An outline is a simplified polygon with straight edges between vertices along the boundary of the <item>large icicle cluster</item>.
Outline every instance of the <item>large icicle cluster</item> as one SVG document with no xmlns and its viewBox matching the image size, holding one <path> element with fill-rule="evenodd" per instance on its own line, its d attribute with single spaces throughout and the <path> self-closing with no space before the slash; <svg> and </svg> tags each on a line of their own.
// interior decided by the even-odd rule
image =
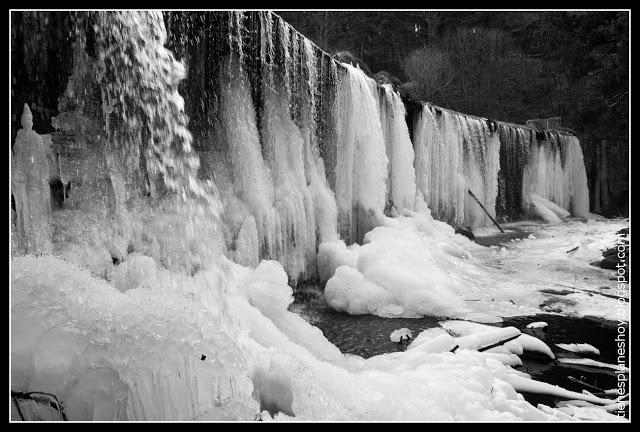
<svg viewBox="0 0 640 432">
<path fill-rule="evenodd" d="M 186 110 L 193 113 L 191 126 L 202 161 L 200 176 L 216 182 L 225 210 L 222 216 L 227 254 L 243 263 L 256 263 L 258 259 L 275 259 L 283 264 L 293 283 L 314 278 L 316 274 L 315 257 L 319 242 L 336 240 L 339 235 L 350 243 L 362 241 L 364 234 L 379 224 L 383 214 L 413 207 L 415 199 L 414 157 L 402 100 L 391 88 L 380 87 L 360 70 L 349 65 L 339 65 L 275 15 L 264 12 L 213 15 L 204 20 L 185 14 L 169 14 L 169 26 L 174 32 L 169 44 L 185 57 L 199 78 L 189 81 L 186 90 Z M 201 33 L 204 40 L 190 40 L 179 37 L 185 31 Z M 194 51 L 202 45 L 205 51 Z"/>
<path fill-rule="evenodd" d="M 347 65 L 347 71 L 340 83 L 337 105 L 337 154 L 335 194 L 339 212 L 338 221 L 342 237 L 355 241 L 360 241 L 364 234 L 376 226 L 383 214 L 386 195 L 387 161 L 384 137 L 377 106 L 376 83 L 355 67 Z"/>
<path fill-rule="evenodd" d="M 588 188 L 585 167 L 579 141 L 576 137 L 569 134 L 549 133 L 547 134 L 539 134 L 541 139 L 531 146 L 529 161 L 524 170 L 523 179 L 523 209 L 532 213 L 536 213 L 536 208 L 532 209 L 531 196 L 534 194 L 552 202 L 576 216 L 589 217 L 589 201 Z"/>
<path fill-rule="evenodd" d="M 467 191 L 471 191 L 494 217 L 498 190 L 497 175 L 500 167 L 498 158 L 500 143 L 497 133 L 492 123 L 438 108 L 425 103 L 415 120 L 413 141 L 415 147 L 416 159 L 415 163 L 418 189 L 431 210 L 434 217 L 456 226 L 473 227 L 491 224 L 490 220 Z"/>
<path fill-rule="evenodd" d="M 577 216 L 588 216 L 588 189 L 578 140 L 571 135 L 550 133 L 540 140 L 532 129 L 490 121 L 423 104 L 413 118 L 410 136 L 403 102 L 389 85 L 379 85 L 354 66 L 338 63 L 275 15 L 264 11 L 195 14 L 172 12 L 165 14 L 168 30 L 160 13 L 146 15 L 98 13 L 78 23 L 73 73 L 56 118 L 49 168 L 65 187 L 64 209 L 81 209 L 95 220 L 118 221 L 111 229 L 118 231 L 133 207 L 145 212 L 148 206 L 135 204 L 144 194 L 155 200 L 180 228 L 178 236 L 168 232 L 156 233 L 151 252 L 167 266 L 196 272 L 207 258 L 198 238 L 206 231 L 209 245 L 221 236 L 225 241 L 217 247 L 242 264 L 256 265 L 261 258 L 282 261 L 292 284 L 317 277 L 315 258 L 319 243 L 342 238 L 347 244 L 361 243 L 366 233 L 382 223 L 383 217 L 414 209 L 416 199 L 423 197 L 435 218 L 460 228 L 490 225 L 490 216 L 548 215 L 548 211 L 531 204 L 532 194 L 554 203 Z M 119 233 L 118 241 L 107 241 L 106 248 L 121 256 L 136 233 Z M 96 57 L 90 56 L 84 28 L 94 26 Z M 110 273 L 107 255 L 92 264 L 97 272 Z M 54 235 L 67 232 L 63 219 L 53 213 Z M 219 217 L 222 229 L 210 231 L 207 219 Z M 170 255 L 173 248 L 184 251 L 185 260 Z M 17 221 L 25 220 L 20 199 Z M 174 59 L 180 56 L 188 68 Z"/>
<path fill-rule="evenodd" d="M 414 210 L 416 195 L 416 175 L 414 166 L 415 154 L 407 126 L 405 107 L 400 97 L 389 84 L 384 84 L 379 87 L 379 110 L 388 161 L 387 168 L 387 182 L 388 200 L 387 207 L 397 212 L 403 209 Z"/>
</svg>

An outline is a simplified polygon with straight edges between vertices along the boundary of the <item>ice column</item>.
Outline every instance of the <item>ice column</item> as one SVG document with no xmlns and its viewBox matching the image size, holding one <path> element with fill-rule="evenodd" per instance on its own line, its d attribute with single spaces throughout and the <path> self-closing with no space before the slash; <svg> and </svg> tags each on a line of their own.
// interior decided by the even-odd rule
<svg viewBox="0 0 640 432">
<path fill-rule="evenodd" d="M 405 116 L 405 108 L 399 95 L 394 91 L 390 85 L 386 84 L 381 86 L 380 90 L 382 94 L 380 101 L 379 108 L 386 148 L 387 157 L 389 161 L 387 165 L 388 177 L 387 181 L 388 193 L 388 205 L 399 211 L 404 208 L 413 210 L 415 201 L 416 189 L 416 181 L 414 165 L 414 150 L 410 139 Z"/>
<path fill-rule="evenodd" d="M 337 155 L 335 192 L 338 209 L 338 224 L 342 237 L 352 242 L 361 242 L 365 233 L 376 227 L 383 213 L 386 197 L 387 159 L 384 139 L 375 96 L 372 87 L 375 83 L 358 68 L 345 64 L 348 72 L 342 78 L 337 99 Z"/>
<path fill-rule="evenodd" d="M 574 136 L 551 132 L 540 135 L 540 139 L 531 146 L 531 153 L 523 174 L 523 198 L 522 206 L 527 211 L 531 210 L 531 195 L 535 194 L 556 204 L 566 210 L 570 211 L 573 216 L 588 217 L 589 213 L 589 193 L 584 162 L 579 140 Z"/>
<path fill-rule="evenodd" d="M 49 183 L 49 169 L 46 150 L 41 136 L 33 130 L 32 114 L 26 102 L 21 120 L 22 129 L 18 130 L 13 149 L 11 164 L 12 171 L 11 180 L 12 193 L 14 197 L 16 210 L 15 229 L 20 239 L 24 242 L 23 246 L 27 253 L 42 253 L 51 250 L 49 221 L 51 214 L 51 199 Z"/>
</svg>

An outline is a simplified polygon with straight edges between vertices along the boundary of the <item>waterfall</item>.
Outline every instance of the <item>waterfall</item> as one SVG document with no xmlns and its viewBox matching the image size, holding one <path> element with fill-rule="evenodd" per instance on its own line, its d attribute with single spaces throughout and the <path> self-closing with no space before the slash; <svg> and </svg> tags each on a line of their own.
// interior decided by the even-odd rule
<svg viewBox="0 0 640 432">
<path fill-rule="evenodd" d="M 434 217 L 446 221 L 452 225 L 473 227 L 486 225 L 491 222 L 484 212 L 467 192 L 469 190 L 480 200 L 494 217 L 497 192 L 497 175 L 499 168 L 498 152 L 500 143 L 497 134 L 482 120 L 462 115 L 424 103 L 419 115 L 415 120 L 413 141 L 415 147 L 416 159 L 415 163 L 418 189 L 431 210 Z"/>
<path fill-rule="evenodd" d="M 259 384 L 269 388 L 270 366 L 297 368 L 290 387 L 313 395 L 320 387 L 299 387 L 308 374 L 321 375 L 306 363 L 280 362 L 301 347 L 322 350 L 339 365 L 346 358 L 300 317 L 286 311 L 293 299 L 291 285 L 317 280 L 324 264 L 317 250 L 337 251 L 341 262 L 357 261 L 362 244 L 403 220 L 415 219 L 416 230 L 406 230 L 402 257 L 411 257 L 418 230 L 457 259 L 469 258 L 459 244 L 448 244 L 455 230 L 427 214 L 456 226 L 484 226 L 490 220 L 467 191 L 476 196 L 491 215 L 515 217 L 530 210 L 531 198 L 540 197 L 578 216 L 588 216 L 588 189 L 579 139 L 566 133 L 539 131 L 461 114 L 425 103 L 415 112 L 410 135 L 403 101 L 390 85 L 380 86 L 357 67 L 337 62 L 271 12 L 120 12 L 75 14 L 68 84 L 51 119 L 55 132 L 42 136 L 34 129 L 28 104 L 12 149 L 12 192 L 15 202 L 11 234 L 19 238 L 12 261 L 12 390 L 46 392 L 59 395 L 72 419 L 223 420 L 227 418 L 250 418 L 258 412 Z M 437 270 L 436 279 L 446 284 L 451 278 L 436 265 L 437 247 L 417 259 L 426 281 Z M 52 199 L 51 180 L 63 184 L 60 204 Z M 390 285 L 412 283 L 413 275 L 401 271 L 401 279 L 386 279 Z M 385 278 L 385 268 L 369 261 L 368 270 Z M 442 305 L 463 300 L 445 294 Z"/>
<path fill-rule="evenodd" d="M 413 210 L 416 196 L 416 181 L 414 165 L 415 154 L 407 126 L 405 107 L 400 97 L 389 84 L 383 84 L 379 90 L 379 111 L 388 161 L 387 168 L 387 189 L 388 193 L 387 208 L 391 207 L 396 212 L 406 209 Z"/>
<path fill-rule="evenodd" d="M 350 65 L 345 65 L 346 73 L 342 75 L 338 91 L 337 110 L 337 154 L 335 194 L 338 207 L 338 224 L 341 236 L 349 241 L 361 242 L 364 234 L 376 226 L 384 211 L 386 196 L 387 159 L 383 134 L 375 96 L 375 82 L 367 77 L 361 70 Z"/>
<path fill-rule="evenodd" d="M 491 130 L 486 121 L 470 117 L 463 117 L 459 119 L 463 127 L 464 172 L 465 180 L 468 188 L 480 201 L 489 212 L 491 217 L 495 217 L 495 205 L 498 192 L 498 185 L 497 178 L 500 167 L 499 162 L 499 136 Z M 467 193 L 465 197 L 465 219 L 466 225 L 471 227 L 488 225 L 492 222 L 471 196 Z"/>
<path fill-rule="evenodd" d="M 497 202 L 497 212 L 508 220 L 515 220 L 523 217 L 522 202 L 522 189 L 524 168 L 529 155 L 529 151 L 531 140 L 531 130 L 507 124 L 500 123 L 498 127 L 500 143 L 500 170 L 498 176 L 498 182 L 499 188 Z"/>
<path fill-rule="evenodd" d="M 586 172 L 582 150 L 578 138 L 574 136 L 570 136 L 566 138 L 566 146 L 565 150 L 566 158 L 565 167 L 566 173 L 565 182 L 569 184 L 569 189 L 571 197 L 570 206 L 573 216 L 584 217 L 589 217 L 589 193 Z"/>
<path fill-rule="evenodd" d="M 177 90 L 186 69 L 165 46 L 166 32 L 161 12 L 99 12 L 85 15 L 94 32 L 94 54 L 88 56 L 85 38 L 78 39 L 73 73 L 61 101 L 53 138 L 60 165 L 56 171 L 71 187 L 69 205 L 51 212 L 52 240 L 56 254 L 16 256 L 12 264 L 12 389 L 23 391 L 38 390 L 58 395 L 71 419 L 147 420 L 216 419 L 255 411 L 245 347 L 238 343 L 241 333 L 225 296 L 225 267 L 218 228 L 219 201 L 214 183 L 198 178 L 199 158 L 193 147 L 182 97 Z M 203 362 L 206 356 L 215 368 Z"/>
<path fill-rule="evenodd" d="M 578 215 L 588 215 L 588 193 L 579 141 L 566 133 L 538 133 L 529 128 L 490 121 L 423 103 L 413 117 L 410 137 L 403 100 L 389 85 L 379 85 L 354 66 L 338 63 L 271 12 L 232 12 L 193 13 L 179 12 L 140 14 L 114 13 L 87 14 L 86 22 L 77 23 L 72 76 L 60 103 L 50 158 L 68 196 L 64 209 L 81 210 L 109 226 L 107 234 L 92 234 L 92 251 L 79 261 L 107 277 L 114 271 L 108 260 L 124 257 L 128 248 L 151 255 L 167 268 L 195 273 L 220 254 L 253 267 L 263 258 L 281 261 L 292 283 L 316 278 L 317 244 L 342 238 L 348 244 L 362 242 L 364 234 L 380 224 L 382 216 L 415 209 L 416 199 L 424 199 L 434 217 L 460 227 L 488 226 L 490 219 L 468 192 L 475 195 L 490 215 L 516 219 L 528 212 L 531 194 L 539 195 Z M 60 211 L 53 211 L 51 224 L 57 227 L 54 248 L 74 257 L 86 244 L 59 242 L 72 228 Z M 95 25 L 94 46 L 90 48 L 85 29 Z"/>
<path fill-rule="evenodd" d="M 575 136 L 564 133 L 547 132 L 535 134 L 532 143 L 529 158 L 523 173 L 522 188 L 522 208 L 529 212 L 531 204 L 531 195 L 535 194 L 554 203 L 578 217 L 589 217 L 589 194 L 584 163 L 579 141 Z"/>
<path fill-rule="evenodd" d="M 197 42 L 175 39 L 176 51 L 187 53 L 187 62 L 194 65 L 198 74 L 211 77 L 194 89 L 187 88 L 187 107 L 211 106 L 194 119 L 192 127 L 200 132 L 195 145 L 207 163 L 199 176 L 213 181 L 221 192 L 223 208 L 227 209 L 222 215 L 227 255 L 254 265 L 261 259 L 273 259 L 283 263 L 292 284 L 316 277 L 315 258 L 318 242 L 337 238 L 335 198 L 326 178 L 320 147 L 322 140 L 318 120 L 331 105 L 321 105 L 323 98 L 322 79 L 327 79 L 318 70 L 317 50 L 283 21 L 266 12 L 246 13 L 236 12 L 225 21 L 213 13 L 211 26 L 228 28 L 229 39 L 222 37 L 206 22 L 194 21 L 189 14 L 174 13 L 168 18 L 173 29 L 197 26 L 211 38 L 204 47 L 204 53 L 193 49 Z M 207 74 L 212 68 L 218 75 Z"/>
</svg>

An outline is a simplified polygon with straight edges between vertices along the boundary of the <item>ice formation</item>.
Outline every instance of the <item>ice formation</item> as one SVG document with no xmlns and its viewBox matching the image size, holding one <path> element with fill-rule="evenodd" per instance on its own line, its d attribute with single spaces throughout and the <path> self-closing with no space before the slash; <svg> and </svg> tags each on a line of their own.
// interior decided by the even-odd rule
<svg viewBox="0 0 640 432">
<path fill-rule="evenodd" d="M 388 161 L 387 172 L 388 207 L 392 207 L 396 213 L 405 208 L 413 211 L 416 197 L 416 178 L 414 166 L 415 155 L 407 126 L 405 107 L 400 97 L 389 84 L 381 86 L 378 92 L 382 94 L 378 99 L 381 122 Z"/>
<path fill-rule="evenodd" d="M 428 213 L 404 210 L 397 218 L 385 218 L 384 223 L 367 234 L 363 245 L 346 246 L 342 241 L 322 243 L 319 248 L 318 267 L 321 278 L 327 280 L 324 293 L 327 303 L 334 309 L 354 314 L 374 314 L 384 317 L 417 317 L 426 315 L 465 319 L 482 322 L 501 321 L 500 317 L 532 314 L 551 311 L 581 316 L 590 315 L 608 318 L 615 312 L 616 298 L 593 294 L 594 288 L 608 284 L 609 273 L 588 264 L 598 259 L 617 229 L 626 226 L 624 222 L 617 223 L 592 221 L 586 223 L 574 221 L 558 225 L 532 225 L 537 235 L 510 244 L 509 248 L 484 248 L 453 232 L 453 227 L 433 219 Z M 555 303 L 542 291 L 558 285 L 572 289 Z M 575 271 L 579 271 L 583 278 L 575 279 Z M 566 254 L 577 246 L 575 252 Z"/>
<path fill-rule="evenodd" d="M 57 258 L 25 256 L 13 259 L 12 286 L 12 389 L 20 390 L 34 389 L 57 393 L 69 419 L 122 420 L 173 420 L 254 419 L 259 413 L 266 418 L 306 420 L 547 420 L 559 418 L 527 403 L 515 390 L 542 392 L 601 405 L 611 404 L 614 400 L 592 397 L 534 381 L 512 368 L 516 357 L 497 353 L 478 353 L 473 347 L 518 333 L 517 329 L 497 329 L 501 338 L 479 332 L 474 333 L 474 343 L 462 347 L 462 339 L 443 334 L 435 337 L 417 337 L 407 351 L 376 356 L 366 360 L 356 356 L 344 356 L 316 329 L 286 307 L 294 300 L 282 265 L 265 260 L 254 270 L 223 259 L 193 276 L 182 276 L 166 270 L 158 271 L 150 284 L 140 284 L 124 293 L 82 269 Z"/>
<path fill-rule="evenodd" d="M 22 129 L 18 130 L 16 138 L 12 148 L 11 167 L 11 192 L 15 201 L 15 219 L 14 248 L 29 253 L 43 253 L 51 251 L 50 236 L 51 199 L 50 195 L 48 153 L 41 136 L 32 129 L 34 119 L 28 106 L 25 102 L 21 120 Z"/>
<path fill-rule="evenodd" d="M 500 140 L 497 132 L 491 128 L 490 124 L 480 119 L 456 113 L 424 103 L 421 111 L 414 124 L 414 135 L 416 178 L 417 187 L 435 218 L 445 221 L 455 226 L 473 227 L 486 225 L 491 223 L 484 212 L 467 192 L 470 191 L 480 200 L 491 215 L 495 216 L 498 181 Z"/>
<path fill-rule="evenodd" d="M 560 223 L 564 217 L 569 216 L 570 213 L 550 201 L 543 198 L 535 194 L 531 194 L 529 198 L 530 200 L 530 211 L 548 223 L 555 224 Z"/>
<path fill-rule="evenodd" d="M 557 343 L 555 345 L 565 350 L 577 353 L 588 353 L 598 355 L 600 355 L 600 351 L 592 345 L 585 343 L 573 343 L 569 344 L 565 343 Z"/>
<path fill-rule="evenodd" d="M 535 145 L 531 145 L 527 164 L 523 172 L 523 209 L 540 215 L 539 210 L 540 203 L 535 203 L 535 198 L 550 201 L 574 216 L 581 217 L 589 217 L 589 195 L 585 168 L 579 141 L 575 136 L 557 133 L 542 134 L 540 141 L 534 140 Z"/>
<path fill-rule="evenodd" d="M 528 328 L 534 329 L 539 328 L 543 328 L 548 327 L 548 323 L 541 321 L 536 321 L 538 322 L 533 322 L 528 324 L 527 327 Z"/>
<path fill-rule="evenodd" d="M 338 129 L 335 195 L 338 208 L 338 222 L 341 236 L 359 243 L 366 233 L 379 224 L 382 217 L 386 201 L 387 159 L 384 137 L 377 106 L 377 84 L 360 70 L 350 65 L 344 65 L 347 69 L 346 78 L 341 81 L 337 106 Z"/>
<path fill-rule="evenodd" d="M 400 342 L 404 340 L 408 340 L 412 338 L 412 333 L 409 329 L 405 328 L 401 328 L 392 332 L 390 336 L 390 340 L 393 342 Z"/>
<path fill-rule="evenodd" d="M 320 274 L 326 275 L 333 274 L 325 286 L 325 297 L 328 304 L 336 310 L 356 314 L 370 313 L 387 317 L 417 317 L 426 315 L 462 317 L 465 312 L 471 312 L 465 306 L 462 297 L 465 285 L 464 279 L 454 274 L 450 274 L 446 269 L 455 267 L 471 258 L 468 251 L 463 245 L 472 243 L 465 238 L 455 235 L 451 226 L 434 220 L 430 216 L 404 210 L 398 218 L 385 218 L 384 225 L 366 233 L 364 245 L 350 250 L 338 243 L 321 245 L 318 258 Z"/>
<path fill-rule="evenodd" d="M 615 364 L 610 364 L 598 361 L 592 359 L 580 358 L 568 358 L 559 358 L 558 361 L 565 364 L 572 364 L 588 366 L 611 369 L 621 372 L 627 373 L 629 372 L 629 368 L 623 365 Z"/>
<path fill-rule="evenodd" d="M 558 410 L 530 405 L 516 390 L 536 390 L 602 405 L 612 401 L 581 396 L 535 382 L 514 369 L 523 350 L 537 350 L 549 355 L 544 343 L 508 329 L 417 336 L 407 351 L 364 359 L 343 354 L 303 318 L 287 310 L 293 299 L 291 285 L 317 277 L 326 282 L 326 301 L 337 310 L 393 316 L 433 315 L 497 323 L 503 315 L 538 312 L 544 280 L 523 290 L 518 279 L 495 269 L 494 261 L 503 257 L 510 271 L 532 257 L 517 251 L 522 243 L 548 253 L 550 238 L 527 239 L 509 251 L 482 248 L 459 235 L 446 222 L 473 227 L 487 224 L 487 218 L 466 191 L 472 191 L 493 216 L 499 205 L 501 175 L 507 172 L 518 178 L 500 198 L 521 209 L 523 193 L 520 157 L 502 164 L 502 148 L 526 142 L 506 135 L 494 123 L 425 105 L 414 128 L 413 150 L 401 98 L 388 87 L 379 87 L 357 67 L 338 64 L 269 12 L 212 13 L 204 21 L 187 13 L 95 12 L 77 21 L 70 80 L 59 104 L 50 146 L 33 130 L 27 105 L 12 151 L 12 191 L 16 205 L 14 230 L 17 240 L 11 264 L 11 390 L 51 392 L 59 397 L 70 420 L 291 420 L 549 420 L 562 416 Z M 588 211 L 584 168 L 577 138 L 560 144 L 562 174 L 554 164 L 551 171 L 563 181 L 563 190 L 548 192 L 543 176 L 551 156 L 544 152 L 531 160 L 531 192 L 579 216 Z M 48 181 L 55 179 L 64 184 L 63 206 L 52 210 Z M 600 244 L 584 241 L 574 260 L 592 256 Z M 479 353 L 477 349 L 516 335 L 501 348 Z M 609 230 L 591 221 L 582 228 L 604 236 Z M 600 313 L 616 301 L 603 298 Z M 95 30 L 91 41 L 86 40 L 85 27 Z"/>
<path fill-rule="evenodd" d="M 11 382 L 13 390 L 50 392 L 57 395 L 63 403 L 69 420 L 139 420 L 222 419 L 251 414 L 257 410 L 257 404 L 251 397 L 251 382 L 242 369 L 246 367 L 246 357 L 237 340 L 242 337 L 233 317 L 229 315 L 221 284 L 224 279 L 223 273 L 205 272 L 191 278 L 162 270 L 147 284 L 139 284 L 123 293 L 111 284 L 92 276 L 89 272 L 52 256 L 25 256 L 12 260 Z"/>
<path fill-rule="evenodd" d="M 522 333 L 514 327 L 498 328 L 478 323 L 463 321 L 445 321 L 440 323 L 442 327 L 452 334 L 460 336 L 458 340 L 461 347 L 469 347 L 476 349 L 485 346 L 493 345 L 501 340 L 505 340 L 509 339 L 513 336 L 518 336 L 504 344 L 503 348 L 509 353 L 520 355 L 525 351 L 537 352 L 555 360 L 555 356 L 551 349 L 541 340 L 530 335 Z M 500 348 L 493 351 L 503 352 Z"/>
</svg>

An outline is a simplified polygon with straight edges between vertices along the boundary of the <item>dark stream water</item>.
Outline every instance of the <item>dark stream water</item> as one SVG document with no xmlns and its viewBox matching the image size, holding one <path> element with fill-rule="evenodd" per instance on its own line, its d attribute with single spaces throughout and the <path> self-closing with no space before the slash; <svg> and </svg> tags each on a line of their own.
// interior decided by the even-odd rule
<svg viewBox="0 0 640 432">
<path fill-rule="evenodd" d="M 615 370 L 589 366 L 558 363 L 557 358 L 588 358 L 610 364 L 618 364 L 618 346 L 615 340 L 618 335 L 618 322 L 594 317 L 570 317 L 557 314 L 540 314 L 535 315 L 504 318 L 503 323 L 493 324 L 499 327 L 514 326 L 523 332 L 542 339 L 556 355 L 556 361 L 540 354 L 525 352 L 521 357 L 523 364 L 518 369 L 531 375 L 534 379 L 563 387 L 569 390 L 580 392 L 587 390 L 598 395 L 600 390 L 618 388 L 618 377 Z M 316 286 L 307 286 L 296 290 L 291 310 L 301 315 L 309 322 L 323 331 L 324 335 L 344 353 L 356 354 L 366 358 L 381 354 L 405 350 L 403 346 L 390 340 L 390 333 L 401 328 L 408 328 L 414 337 L 426 329 L 439 327 L 439 321 L 447 319 L 434 317 L 412 318 L 383 318 L 372 315 L 352 315 L 334 311 L 327 306 L 320 288 Z M 503 243 L 515 238 L 526 238 L 529 233 L 519 229 L 511 229 L 503 234 L 475 240 L 486 246 Z M 556 346 L 557 343 L 588 343 L 599 349 L 600 355 L 585 353 L 573 353 Z M 534 405 L 541 403 L 554 407 L 557 399 L 544 395 L 523 393 L 524 398 Z M 543 320 L 549 324 L 546 329 L 528 329 L 526 324 Z M 628 350 L 624 358 L 625 364 L 629 368 Z M 629 412 L 627 408 L 624 415 L 628 418 Z M 612 399 L 616 396 L 605 396 Z"/>
<path fill-rule="evenodd" d="M 437 327 L 443 318 L 428 317 L 418 318 L 383 318 L 371 315 L 352 315 L 334 311 L 324 305 L 319 297 L 310 301 L 308 291 L 304 296 L 297 295 L 292 310 L 300 314 L 309 322 L 323 331 L 324 335 L 344 353 L 356 354 L 366 358 L 381 354 L 405 350 L 403 346 L 390 340 L 390 335 L 395 329 L 408 328 L 415 338 L 422 330 Z M 502 323 L 494 324 L 499 327 L 513 326 L 544 341 L 554 352 L 557 358 L 590 358 L 604 363 L 617 364 L 618 354 L 615 340 L 618 334 L 617 327 L 618 323 L 593 317 L 577 318 L 551 314 L 540 314 L 536 315 L 505 318 Z M 540 354 L 529 352 L 525 352 L 521 357 L 523 365 L 518 369 L 531 375 L 534 379 L 560 386 L 569 390 L 580 392 L 584 389 L 597 394 L 599 390 L 617 388 L 618 382 L 616 371 L 604 368 L 560 363 Z M 588 343 L 599 349 L 600 355 L 585 353 L 573 353 L 556 346 L 555 343 Z M 523 393 L 526 399 L 534 405 L 541 403 L 554 407 L 557 399 L 544 395 Z M 536 321 L 544 321 L 548 323 L 547 329 L 527 329 L 527 324 Z M 625 366 L 630 366 L 625 355 Z"/>
</svg>

